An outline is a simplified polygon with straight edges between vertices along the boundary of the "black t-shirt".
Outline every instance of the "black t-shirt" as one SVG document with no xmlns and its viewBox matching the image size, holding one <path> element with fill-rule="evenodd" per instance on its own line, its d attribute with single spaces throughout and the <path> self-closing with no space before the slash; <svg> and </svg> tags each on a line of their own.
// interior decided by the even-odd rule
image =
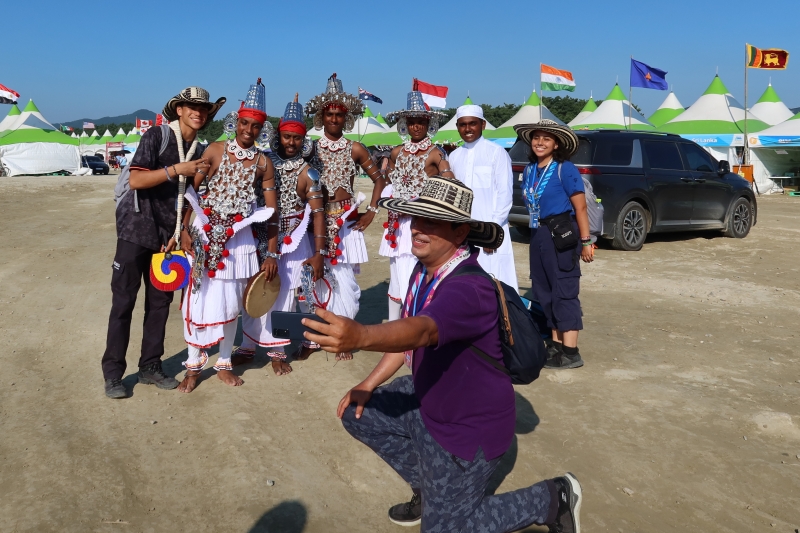
<svg viewBox="0 0 800 533">
<path fill-rule="evenodd" d="M 176 223 L 176 203 L 178 187 L 177 182 L 168 181 L 147 189 L 132 191 L 124 196 L 116 212 L 117 238 L 157 251 L 173 236 Z M 156 170 L 171 166 L 180 162 L 176 137 L 171 131 L 167 147 L 163 153 L 159 154 L 162 143 L 162 132 L 160 127 L 153 127 L 144 133 L 130 165 L 130 170 Z M 192 160 L 200 158 L 206 147 L 199 143 Z M 185 154 L 190 150 L 191 144 L 182 140 Z M 138 200 L 139 213 L 135 208 L 135 200 Z"/>
</svg>

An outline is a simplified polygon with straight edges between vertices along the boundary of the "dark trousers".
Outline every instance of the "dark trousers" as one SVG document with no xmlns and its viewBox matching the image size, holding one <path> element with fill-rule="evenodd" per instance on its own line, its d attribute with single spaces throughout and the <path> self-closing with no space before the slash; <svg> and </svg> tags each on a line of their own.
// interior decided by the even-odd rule
<svg viewBox="0 0 800 533">
<path fill-rule="evenodd" d="M 533 294 L 542 307 L 550 328 L 561 331 L 583 330 L 582 313 L 579 297 L 580 279 L 581 273 L 580 264 L 581 242 L 578 243 L 576 249 L 560 252 L 556 249 L 549 229 L 541 224 L 539 228 L 531 229 L 530 250 L 529 260 L 530 264 L 530 274 Z M 573 221 L 574 232 L 579 235 L 577 223 Z"/>
<path fill-rule="evenodd" d="M 112 306 L 109 318 L 106 349 L 102 358 L 102 367 L 104 379 L 122 379 L 126 369 L 126 354 L 130 338 L 131 321 L 139 289 L 143 279 L 145 284 L 145 303 L 141 354 L 138 367 L 142 367 L 160 362 L 164 351 L 164 343 L 166 324 L 169 314 L 169 309 L 174 293 L 161 291 L 152 286 L 149 275 L 150 264 L 154 251 L 130 242 L 118 239 L 112 270 L 111 288 L 112 292 Z"/>
<path fill-rule="evenodd" d="M 552 481 L 543 481 L 529 487 L 499 495 L 485 496 L 487 485 L 501 458 L 486 460 L 480 448 L 472 461 L 463 460 L 447 452 L 435 441 L 427 430 L 421 417 L 411 376 L 403 376 L 376 390 L 366 406 L 360 419 L 355 419 L 353 405 L 346 410 L 342 420 L 345 429 L 355 438 L 368 446 L 393 468 L 412 488 L 421 490 L 423 515 L 421 533 L 482 532 L 500 533 L 516 531 L 533 524 L 545 524 L 554 520 L 558 505 L 556 488 Z"/>
</svg>

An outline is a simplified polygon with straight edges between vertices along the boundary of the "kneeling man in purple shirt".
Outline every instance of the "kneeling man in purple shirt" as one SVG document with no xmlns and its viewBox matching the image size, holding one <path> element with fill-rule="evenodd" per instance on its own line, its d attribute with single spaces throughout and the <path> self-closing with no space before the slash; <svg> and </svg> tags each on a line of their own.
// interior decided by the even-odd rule
<svg viewBox="0 0 800 533">
<path fill-rule="evenodd" d="M 413 489 L 411 501 L 390 508 L 389 520 L 400 525 L 421 524 L 421 531 L 481 531 L 514 532 L 533 524 L 548 525 L 551 531 L 580 533 L 581 485 L 571 472 L 506 494 L 484 496 L 489 479 L 512 442 L 515 422 L 515 396 L 509 376 L 479 357 L 469 346 L 474 345 L 502 364 L 498 303 L 492 282 L 478 275 L 452 276 L 464 265 L 478 265 L 478 248 L 499 248 L 505 234 L 499 225 L 470 219 L 472 191 L 457 180 L 434 176 L 428 177 L 419 198 L 408 201 L 385 198 L 379 202 L 382 207 L 412 216 L 413 253 L 419 261 L 411 276 L 400 320 L 367 326 L 318 308 L 317 313 L 327 324 L 305 319 L 304 324 L 319 334 L 306 333 L 306 337 L 330 352 L 337 353 L 360 349 L 386 352 L 369 377 L 349 391 L 341 401 L 337 413 L 347 431 L 386 461 Z M 413 375 L 398 378 L 382 387 L 406 363 Z"/>
</svg>

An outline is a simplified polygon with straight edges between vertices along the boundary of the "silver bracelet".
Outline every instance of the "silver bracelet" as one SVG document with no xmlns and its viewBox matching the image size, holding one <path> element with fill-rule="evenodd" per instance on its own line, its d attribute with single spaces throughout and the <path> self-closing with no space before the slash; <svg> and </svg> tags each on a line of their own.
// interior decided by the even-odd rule
<svg viewBox="0 0 800 533">
<path fill-rule="evenodd" d="M 310 213 L 323 212 L 325 209 L 321 207 L 321 208 L 312 209 Z"/>
<path fill-rule="evenodd" d="M 265 251 L 263 255 L 267 258 L 279 259 L 281 254 L 268 251 Z"/>
<path fill-rule="evenodd" d="M 378 207 L 367 206 L 365 210 L 370 211 L 376 214 L 376 215 L 379 214 L 380 210 L 380 208 Z"/>
</svg>

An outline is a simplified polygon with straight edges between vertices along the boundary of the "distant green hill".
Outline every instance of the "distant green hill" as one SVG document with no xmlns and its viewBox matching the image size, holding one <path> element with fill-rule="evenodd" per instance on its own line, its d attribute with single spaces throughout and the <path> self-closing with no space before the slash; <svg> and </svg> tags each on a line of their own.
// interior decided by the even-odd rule
<svg viewBox="0 0 800 533">
<path fill-rule="evenodd" d="M 156 113 L 152 111 L 144 109 L 141 109 L 129 114 L 118 116 L 110 116 L 94 119 L 88 118 L 78 119 L 73 121 L 60 123 L 66 126 L 72 127 L 76 129 L 82 129 L 83 123 L 86 122 L 93 122 L 98 128 L 102 125 L 136 123 L 136 118 L 155 121 L 155 117 Z"/>
</svg>

